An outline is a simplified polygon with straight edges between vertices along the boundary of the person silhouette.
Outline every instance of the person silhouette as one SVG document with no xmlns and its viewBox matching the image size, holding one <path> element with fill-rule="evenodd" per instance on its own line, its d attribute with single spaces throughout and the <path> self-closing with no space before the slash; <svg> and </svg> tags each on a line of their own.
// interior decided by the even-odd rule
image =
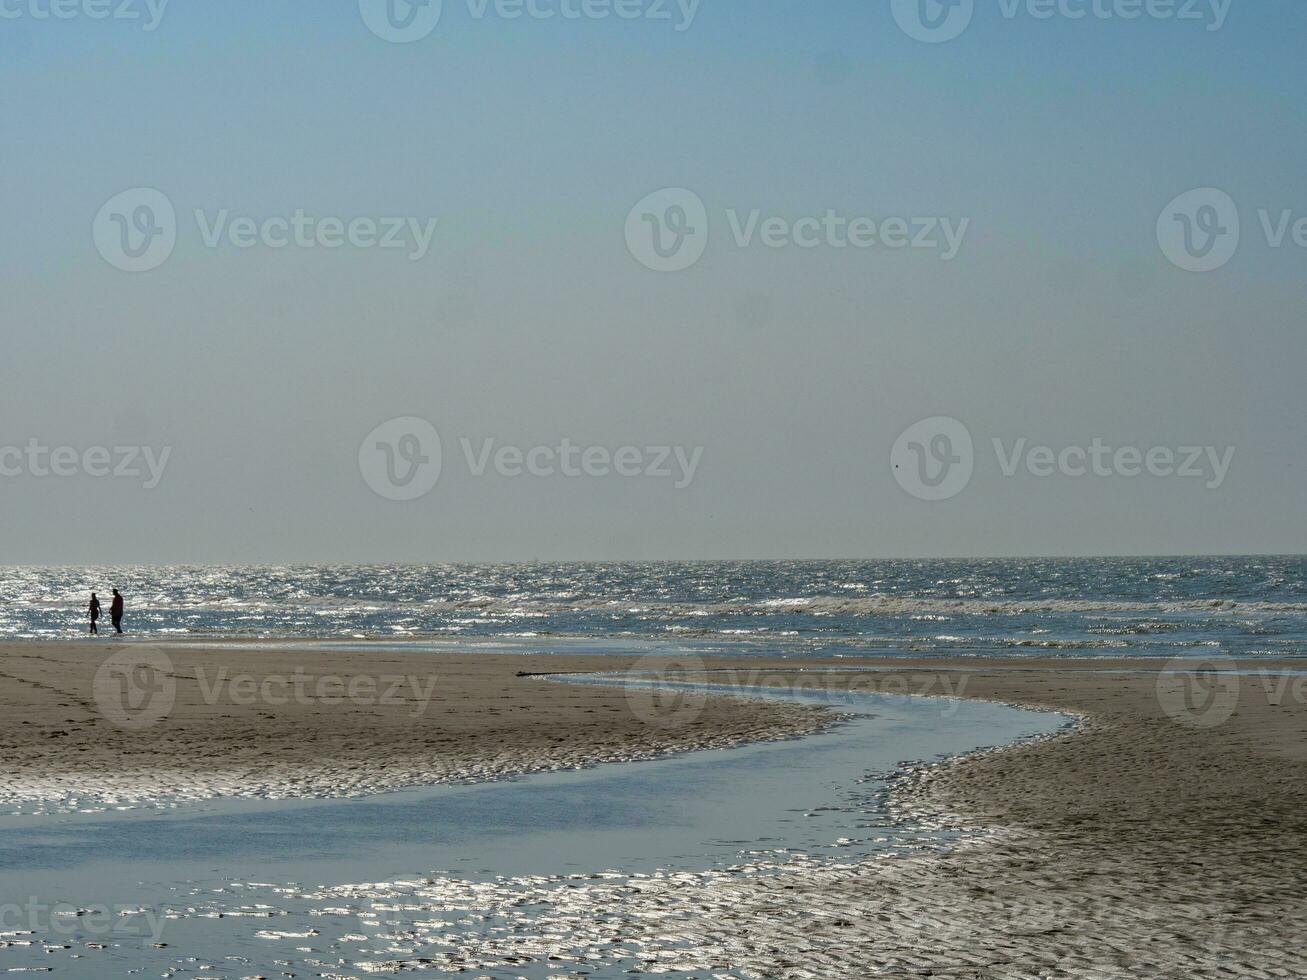
<svg viewBox="0 0 1307 980">
<path fill-rule="evenodd" d="M 97 623 L 101 612 L 101 605 L 95 592 L 92 592 L 89 606 L 90 630 L 90 634 L 98 634 L 98 627 Z"/>
<path fill-rule="evenodd" d="M 124 599 L 116 587 L 113 591 L 113 597 L 111 605 L 111 620 L 116 633 L 121 635 L 123 631 L 121 624 L 124 611 Z"/>
</svg>

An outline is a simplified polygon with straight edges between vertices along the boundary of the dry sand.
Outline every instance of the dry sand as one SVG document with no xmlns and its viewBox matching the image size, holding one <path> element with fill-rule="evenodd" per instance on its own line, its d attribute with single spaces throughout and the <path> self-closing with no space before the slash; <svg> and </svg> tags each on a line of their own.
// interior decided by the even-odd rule
<svg viewBox="0 0 1307 980">
<path fill-rule="evenodd" d="M 608 941 L 639 949 L 649 964 L 707 974 L 729 968 L 751 976 L 1164 977 L 1307 977 L 1307 716 L 1303 684 L 1282 683 L 1266 663 L 1267 677 L 1225 678 L 1185 710 L 1173 677 L 1159 679 L 1158 664 L 1093 661 L 1086 672 L 1076 660 L 965 663 L 890 662 L 886 673 L 790 673 L 794 662 L 724 662 L 711 680 L 939 692 L 1078 713 L 1078 730 L 1052 739 L 960 759 L 904 778 L 892 800 L 905 817 L 978 831 L 954 851 L 826 868 L 788 868 L 775 875 L 657 875 L 638 888 L 575 890 L 538 920 L 538 927 L 576 940 L 569 953 L 585 958 L 598 922 Z M 166 784 L 195 796 L 231 791 L 269 795 L 323 792 L 339 781 L 346 792 L 366 792 L 412 782 L 573 765 L 802 733 L 824 723 L 813 710 L 713 696 L 701 705 L 627 698 L 621 690 L 552 684 L 518 672 L 624 670 L 634 659 L 396 653 L 388 650 L 320 652 L 168 646 L 177 689 L 174 708 L 157 726 L 138 733 L 118 731 L 97 710 L 95 672 L 109 644 L 0 645 L 0 798 L 29 806 L 71 790 L 133 801 Z M 413 700 L 395 705 L 206 703 L 198 672 L 265 675 L 272 662 L 283 675 L 438 675 L 431 703 L 416 719 Z"/>
<path fill-rule="evenodd" d="M 427 655 L 382 648 L 341 650 L 269 649 L 264 645 L 144 644 L 87 641 L 82 643 L 0 643 L 0 813 L 129 807 L 161 796 L 183 802 L 216 797 L 351 796 L 440 782 L 478 780 L 551 769 L 562 769 L 804 734 L 830 723 L 822 709 L 718 697 L 685 705 L 611 687 L 591 687 L 516 676 L 522 671 L 626 670 L 636 658 L 526 657 L 511 655 Z"/>
</svg>

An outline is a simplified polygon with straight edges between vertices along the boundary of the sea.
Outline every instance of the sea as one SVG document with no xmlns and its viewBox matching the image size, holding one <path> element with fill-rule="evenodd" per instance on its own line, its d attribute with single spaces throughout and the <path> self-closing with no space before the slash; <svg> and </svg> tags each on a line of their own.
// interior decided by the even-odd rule
<svg viewBox="0 0 1307 980">
<path fill-rule="evenodd" d="M 396 976 L 458 972 L 504 980 L 575 976 L 743 977 L 748 972 L 697 951 L 685 924 L 722 914 L 736 879 L 777 874 L 839 873 L 853 862 L 888 861 L 951 845 L 968 831 L 897 812 L 890 803 L 894 781 L 933 761 L 1063 731 L 1071 718 L 999 704 L 847 691 L 840 695 L 846 722 L 809 737 L 481 784 L 419 787 L 355 799 L 236 799 L 0 816 L 0 971 L 33 971 L 86 980 L 110 976 Z M 1222 558 L 202 567 L 0 568 L 0 635 L 44 642 L 85 636 L 88 593 L 124 592 L 128 642 L 190 637 L 220 645 L 232 638 L 351 643 L 380 639 L 401 647 L 596 653 L 634 650 L 794 657 L 1069 656 L 1254 659 L 1307 653 L 1307 558 Z M 830 706 L 827 693 L 767 689 L 751 693 Z"/>
<path fill-rule="evenodd" d="M 0 567 L 0 637 L 58 641 L 86 633 L 86 605 L 94 589 L 105 604 L 113 587 L 126 596 L 129 638 L 239 638 L 388 639 L 534 651 L 616 651 L 631 646 L 727 655 L 838 656 L 1084 656 L 1269 658 L 1307 653 L 1307 557 L 1251 557 L 932 560 L 377 565 Z"/>
</svg>

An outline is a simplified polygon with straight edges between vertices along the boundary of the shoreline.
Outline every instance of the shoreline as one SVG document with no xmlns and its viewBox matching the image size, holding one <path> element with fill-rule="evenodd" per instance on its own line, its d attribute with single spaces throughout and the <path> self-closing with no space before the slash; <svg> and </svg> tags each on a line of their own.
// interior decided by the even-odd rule
<svg viewBox="0 0 1307 980">
<path fill-rule="evenodd" d="M 342 649 L 223 647 L 160 643 L 123 644 L 90 659 L 78 643 L 54 645 L 0 642 L 0 739 L 10 751 L 0 755 L 0 811 L 25 815 L 73 810 L 172 806 L 214 798 L 345 798 L 433 784 L 475 782 L 797 737 L 827 728 L 839 718 L 820 707 L 741 698 L 725 693 L 693 699 L 691 714 L 667 714 L 654 692 L 631 692 L 609 685 L 575 685 L 516 676 L 523 663 L 619 674 L 637 662 L 633 657 L 445 653 L 423 656 L 376 647 Z"/>
<path fill-rule="evenodd" d="M 471 782 L 802 736 L 839 722 L 837 710 L 729 694 L 734 686 L 807 692 L 858 691 L 982 700 L 1073 715 L 1086 724 L 1094 710 L 1039 693 L 1070 677 L 1081 687 L 1129 677 L 1134 683 L 1200 664 L 1239 688 L 1263 687 L 1307 703 L 1307 659 L 1234 661 L 1048 657 L 796 659 L 748 657 L 418 651 L 384 642 L 289 640 L 196 640 L 114 643 L 101 657 L 87 658 L 84 642 L 0 641 L 0 737 L 12 747 L 8 761 L 0 760 L 0 803 L 56 801 L 67 783 L 95 784 L 98 768 L 113 772 L 117 785 L 104 802 L 137 806 L 157 790 L 151 784 L 175 785 L 207 767 L 207 780 L 171 794 L 172 803 L 226 796 L 347 797 L 444 782 Z M 628 686 L 576 683 L 586 676 L 648 673 L 722 688 L 695 698 L 690 708 Z M 212 760 L 226 755 L 230 764 L 215 775 Z M 566 682 L 567 693 L 543 686 L 552 679 Z M 1170 692 L 1173 706 L 1185 707 L 1178 690 Z"/>
<path fill-rule="evenodd" d="M 902 821 L 964 829 L 965 839 L 947 851 L 826 868 L 787 868 L 762 876 L 654 877 L 637 896 L 608 894 L 602 900 L 625 937 L 686 969 L 709 970 L 726 962 L 750 975 L 923 975 L 932 972 L 965 977 L 1307 975 L 1307 958 L 1298 939 L 1307 927 L 1300 882 L 1307 877 L 1307 690 L 1301 659 L 1249 662 L 1255 676 L 1219 675 L 1190 690 L 1174 686 L 1157 661 L 1091 661 L 1088 671 L 1061 657 L 950 661 L 895 658 L 824 661 L 703 658 L 703 679 L 760 679 L 778 686 L 978 699 L 1075 715 L 1079 720 L 1067 732 L 908 769 L 893 784 L 888 803 Z M 323 772 L 354 774 L 398 747 L 487 767 L 528 758 L 564 769 L 647 750 L 663 754 L 815 731 L 831 712 L 787 713 L 784 705 L 708 695 L 686 716 L 684 701 L 632 701 L 621 688 L 543 682 L 525 674 L 672 668 L 679 659 L 519 654 L 385 654 L 384 649 L 267 652 L 193 649 L 165 642 L 179 685 L 174 711 L 153 730 L 117 734 L 87 712 L 90 675 L 84 645 L 0 644 L 0 734 L 25 760 L 24 768 L 102 762 L 109 747 L 212 760 L 215 749 L 244 760 L 221 775 L 225 784 L 270 771 L 251 764 L 260 754 L 294 766 L 331 760 Z M 423 718 L 404 719 L 405 706 L 292 704 L 276 710 L 197 698 L 196 673 L 207 669 L 356 672 L 412 669 L 416 663 L 443 678 Z M 682 944 L 668 946 L 667 921 L 646 915 L 651 902 L 685 907 L 672 917 Z M 572 926 L 560 908 L 544 916 L 544 925 Z M 0 779 L 0 794 L 15 787 L 13 770 Z"/>
</svg>

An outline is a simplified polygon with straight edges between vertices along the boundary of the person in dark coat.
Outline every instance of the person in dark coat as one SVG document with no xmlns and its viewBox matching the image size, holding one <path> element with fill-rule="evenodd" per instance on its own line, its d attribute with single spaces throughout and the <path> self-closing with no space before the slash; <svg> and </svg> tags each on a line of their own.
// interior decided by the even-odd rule
<svg viewBox="0 0 1307 980">
<path fill-rule="evenodd" d="M 124 612 L 124 599 L 118 590 L 114 588 L 111 606 L 111 620 L 116 633 L 121 635 L 123 631 L 121 624 Z"/>
</svg>

